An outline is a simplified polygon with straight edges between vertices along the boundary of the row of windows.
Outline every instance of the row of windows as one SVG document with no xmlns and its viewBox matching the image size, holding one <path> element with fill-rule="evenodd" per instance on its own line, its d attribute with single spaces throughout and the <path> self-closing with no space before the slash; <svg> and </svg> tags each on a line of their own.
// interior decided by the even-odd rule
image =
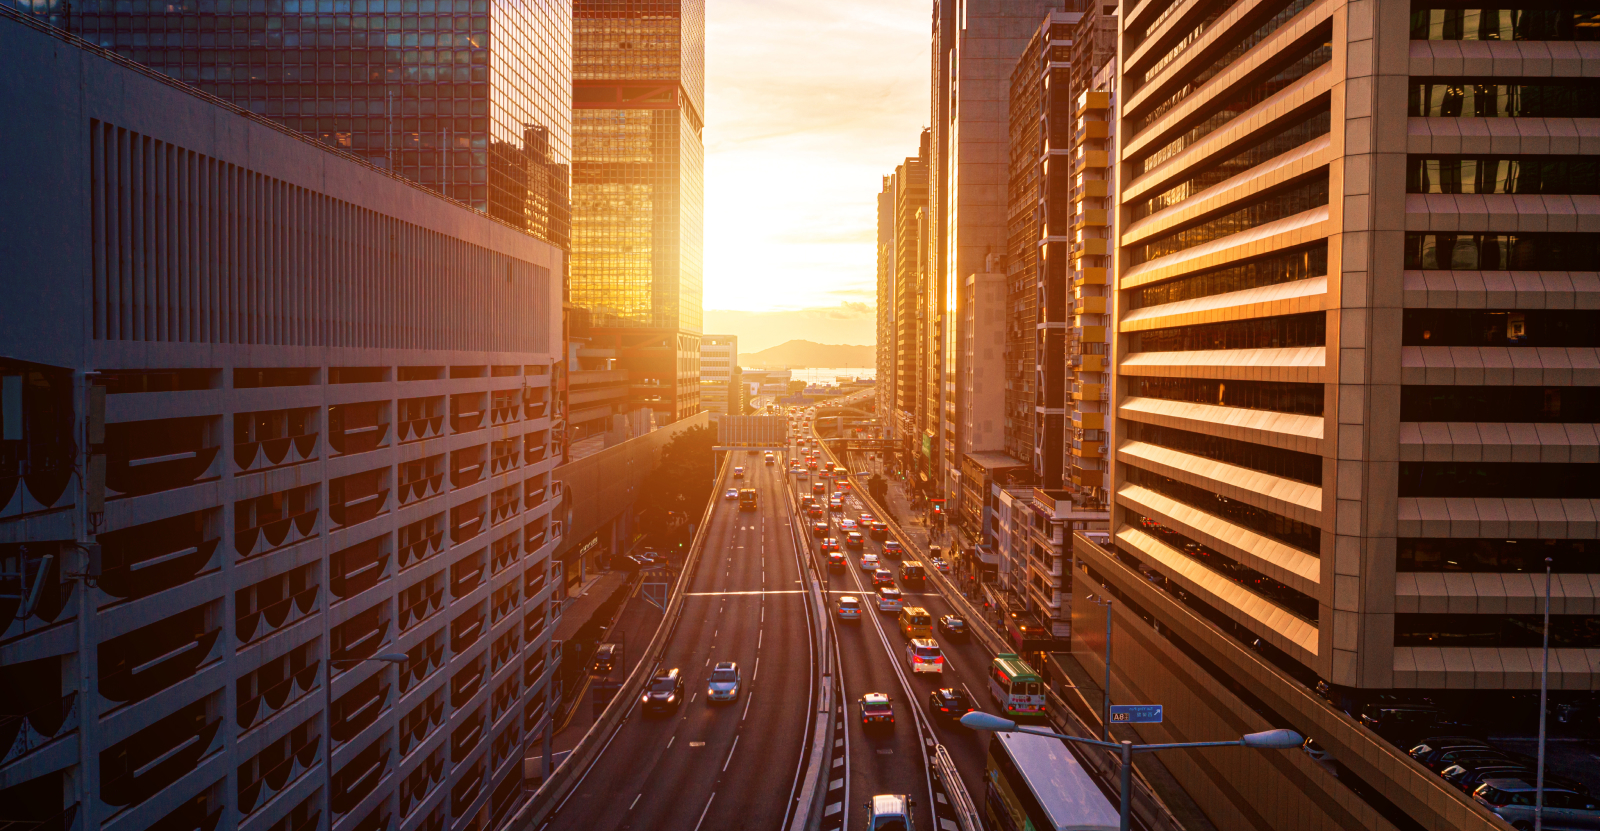
<svg viewBox="0 0 1600 831">
<path fill-rule="evenodd" d="M 1600 261 L 1600 233 L 1530 233 L 1508 234 L 1474 233 L 1408 233 L 1405 239 L 1404 268 L 1416 270 L 1479 270 L 1490 271 L 1513 270 L 1592 271 Z"/>
<path fill-rule="evenodd" d="M 1314 624 L 1319 620 L 1319 605 L 1316 599 L 1180 533 L 1131 509 L 1125 509 L 1124 521 L 1159 539 L 1167 545 L 1203 565 L 1209 570 L 1234 582 Z"/>
<path fill-rule="evenodd" d="M 1600 310 L 1562 310 L 1406 309 L 1403 316 L 1402 344 L 1408 346 L 1500 346 L 1523 347 L 1600 347 Z"/>
<path fill-rule="evenodd" d="M 1198 40 L 1238 0 L 1219 0 L 1219 2 L 1207 5 L 1205 16 L 1199 20 L 1181 37 L 1175 40 L 1160 57 L 1147 69 L 1139 73 L 1129 72 L 1125 81 L 1127 85 L 1126 94 L 1130 96 L 1152 80 L 1162 70 Z M 1128 54 L 1133 54 L 1137 42 L 1134 31 L 1129 31 L 1129 39 Z M 1142 40 L 1143 34 L 1138 34 L 1137 39 Z"/>
<path fill-rule="evenodd" d="M 1226 52 L 1192 70 L 1192 77 L 1148 111 L 1130 119 L 1133 133 L 1137 134 L 1182 102 L 1192 93 L 1227 68 L 1248 51 L 1274 33 L 1282 24 L 1313 4 L 1316 0 L 1291 0 L 1285 6 L 1236 43 Z"/>
<path fill-rule="evenodd" d="M 1328 204 L 1328 180 L 1325 168 L 1313 179 L 1255 198 L 1224 214 L 1183 229 L 1150 239 L 1131 247 L 1130 263 L 1136 265 L 1320 207 Z"/>
<path fill-rule="evenodd" d="M 1600 423 L 1600 387 L 1457 386 L 1409 385 L 1402 387 L 1400 420 L 1418 422 L 1561 423 Z"/>
<path fill-rule="evenodd" d="M 1127 483 L 1140 486 L 1217 517 L 1315 556 L 1320 556 L 1321 530 L 1315 526 L 1220 495 L 1205 489 L 1145 470 L 1120 460 L 1118 465 Z"/>
<path fill-rule="evenodd" d="M 487 14 L 467 15 L 464 3 L 461 15 L 405 16 L 375 13 L 371 16 L 279 16 L 255 15 L 230 17 L 208 16 L 146 16 L 81 14 L 72 19 L 76 31 L 116 30 L 131 31 L 210 33 L 215 32 L 273 32 L 286 30 L 365 31 L 452 32 L 489 32 L 489 18 Z"/>
<path fill-rule="evenodd" d="M 1594 156 L 1514 156 L 1504 157 L 1408 156 L 1407 193 L 1464 194 L 1600 194 L 1600 163 Z"/>
<path fill-rule="evenodd" d="M 1552 571 L 1562 573 L 1600 573 L 1600 540 L 1537 539 L 1418 538 L 1400 538 L 1397 542 L 1397 572 L 1473 572 L 1528 573 L 1545 571 L 1547 557 Z"/>
<path fill-rule="evenodd" d="M 1131 289 L 1126 294 L 1129 309 L 1136 309 L 1324 276 L 1327 272 L 1327 242 L 1324 238 L 1308 248 L 1277 252 L 1269 256 Z"/>
<path fill-rule="evenodd" d="M 1200 378 L 1130 376 L 1128 395 L 1215 405 L 1319 416 L 1324 413 L 1324 386 L 1320 384 L 1283 382 L 1245 381 L 1228 381 Z"/>
<path fill-rule="evenodd" d="M 1592 8 L 1477 8 L 1413 9 L 1411 16 L 1411 37 L 1415 40 L 1546 41 L 1587 41 L 1600 40 L 1600 9 Z"/>
<path fill-rule="evenodd" d="M 1539 83 L 1518 83 L 1513 81 L 1450 79 L 1424 79 L 1412 79 L 1409 97 L 1409 115 L 1413 117 L 1524 117 L 1569 118 L 1600 117 L 1600 87 L 1590 79 L 1553 79 Z"/>
<path fill-rule="evenodd" d="M 1271 76 L 1257 83 L 1247 85 L 1237 93 L 1219 102 L 1208 116 L 1168 143 L 1134 160 L 1134 166 L 1139 174 L 1148 172 L 1250 109 L 1288 87 L 1330 61 L 1332 56 L 1331 42 L 1311 46 L 1306 52 L 1291 56 L 1288 63 Z"/>
<path fill-rule="evenodd" d="M 1141 331 L 1128 335 L 1130 353 L 1234 349 L 1294 348 L 1326 345 L 1326 315 L 1322 311 L 1301 314 Z"/>
<path fill-rule="evenodd" d="M 315 13 L 344 15 L 373 13 L 396 14 L 413 14 L 488 13 L 488 0 L 80 0 L 74 10 L 80 14 L 116 14 L 160 17 L 166 15 L 177 17 L 199 13 L 209 17 L 219 15 L 307 14 Z"/>
<path fill-rule="evenodd" d="M 1132 209 L 1132 218 L 1137 220 L 1178 204 L 1207 189 L 1329 132 L 1330 114 L 1325 102 L 1318 110 L 1273 130 L 1264 131 L 1249 144 L 1174 186 L 1145 200 L 1135 203 Z"/>
<path fill-rule="evenodd" d="M 1600 499 L 1600 464 L 1588 463 L 1477 462 L 1402 462 L 1400 466 L 1399 497 L 1561 499 Z"/>
<path fill-rule="evenodd" d="M 1132 441 L 1145 442 L 1189 454 L 1293 480 L 1322 486 L 1322 456 L 1142 422 L 1124 421 L 1126 437 Z"/>
<path fill-rule="evenodd" d="M 1544 642 L 1544 628 L 1542 615 L 1470 614 L 1424 614 L 1402 613 L 1394 616 L 1394 642 L 1395 646 L 1539 648 Z M 1553 648 L 1600 648 L 1600 615 L 1551 615 L 1549 645 Z"/>
</svg>

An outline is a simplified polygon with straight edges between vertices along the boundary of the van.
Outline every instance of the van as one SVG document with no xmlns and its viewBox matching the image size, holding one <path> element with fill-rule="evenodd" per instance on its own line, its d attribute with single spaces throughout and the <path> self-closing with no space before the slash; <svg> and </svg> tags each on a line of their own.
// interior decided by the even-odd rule
<svg viewBox="0 0 1600 831">
<path fill-rule="evenodd" d="M 903 636 L 909 639 L 932 637 L 932 617 L 926 609 L 918 606 L 908 606 L 903 609 L 899 616 L 898 620 Z"/>
<path fill-rule="evenodd" d="M 866 804 L 867 818 L 866 827 L 868 831 L 914 831 L 912 812 L 915 803 L 908 795 L 898 794 L 874 795 Z"/>
<path fill-rule="evenodd" d="M 902 561 L 899 570 L 900 584 L 907 586 L 915 585 L 920 587 L 925 585 L 925 571 L 923 565 L 917 561 Z"/>
</svg>

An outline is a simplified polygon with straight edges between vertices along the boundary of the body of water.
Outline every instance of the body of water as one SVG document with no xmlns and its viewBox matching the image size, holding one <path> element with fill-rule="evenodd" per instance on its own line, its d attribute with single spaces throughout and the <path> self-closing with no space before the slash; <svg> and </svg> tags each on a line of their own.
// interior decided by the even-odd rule
<svg viewBox="0 0 1600 831">
<path fill-rule="evenodd" d="M 790 370 L 792 379 L 805 381 L 810 385 L 836 385 L 839 377 L 866 379 L 875 379 L 876 367 L 861 367 L 829 368 L 814 368 L 794 369 Z"/>
</svg>

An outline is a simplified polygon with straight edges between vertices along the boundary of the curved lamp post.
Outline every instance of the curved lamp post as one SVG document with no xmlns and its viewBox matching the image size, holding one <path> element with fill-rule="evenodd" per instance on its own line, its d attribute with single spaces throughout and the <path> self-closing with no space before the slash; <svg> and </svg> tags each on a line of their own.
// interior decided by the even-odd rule
<svg viewBox="0 0 1600 831">
<path fill-rule="evenodd" d="M 1171 749 L 1238 746 L 1257 749 L 1288 749 L 1300 746 L 1305 739 L 1293 730 L 1279 729 L 1247 734 L 1234 741 L 1153 744 L 1134 744 L 1128 741 L 1110 742 L 1061 734 L 1050 731 L 1021 727 L 1014 721 L 979 711 L 972 711 L 961 717 L 959 722 L 970 729 L 997 732 L 1014 732 L 1045 736 L 1118 751 L 1121 756 L 1120 831 L 1130 831 L 1132 753 Z"/>
</svg>

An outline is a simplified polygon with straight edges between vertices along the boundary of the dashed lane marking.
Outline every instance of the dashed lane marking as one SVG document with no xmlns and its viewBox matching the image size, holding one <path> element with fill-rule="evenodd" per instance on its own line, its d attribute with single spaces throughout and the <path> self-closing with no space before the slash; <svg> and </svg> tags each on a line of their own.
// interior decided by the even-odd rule
<svg viewBox="0 0 1600 831">
<path fill-rule="evenodd" d="M 842 803 L 830 803 L 825 809 L 824 816 L 826 817 L 842 812 Z"/>
</svg>

